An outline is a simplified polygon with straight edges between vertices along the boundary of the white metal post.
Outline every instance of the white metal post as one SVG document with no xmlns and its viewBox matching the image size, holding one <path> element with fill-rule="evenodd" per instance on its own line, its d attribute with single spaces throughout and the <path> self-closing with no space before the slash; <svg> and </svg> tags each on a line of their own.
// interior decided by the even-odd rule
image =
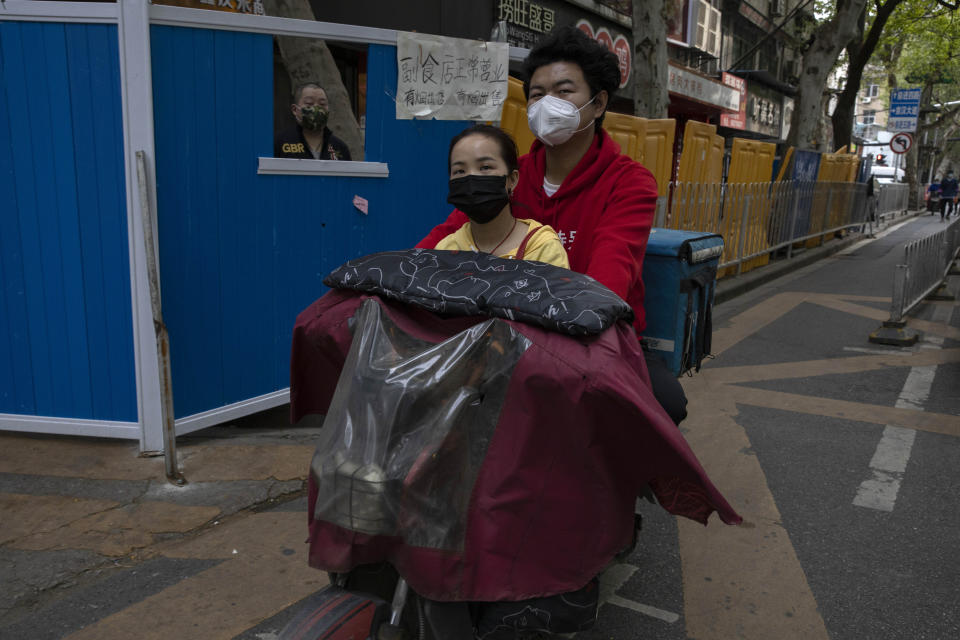
<svg viewBox="0 0 960 640">
<path fill-rule="evenodd" d="M 124 141 L 125 175 L 131 284 L 132 311 L 141 453 L 164 451 L 160 370 L 152 314 L 146 252 L 143 241 L 142 213 L 138 192 L 136 151 L 143 151 L 149 186 L 147 195 L 152 209 L 156 212 L 155 147 L 154 138 L 149 13 L 149 3 L 145 0 L 118 0 L 118 31 Z"/>
</svg>

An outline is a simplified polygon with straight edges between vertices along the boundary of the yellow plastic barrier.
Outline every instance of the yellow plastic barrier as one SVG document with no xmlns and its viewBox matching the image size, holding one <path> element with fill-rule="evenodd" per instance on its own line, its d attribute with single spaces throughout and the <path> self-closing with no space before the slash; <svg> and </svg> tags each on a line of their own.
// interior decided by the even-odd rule
<svg viewBox="0 0 960 640">
<path fill-rule="evenodd" d="M 723 139 L 716 134 L 716 126 L 699 121 L 689 120 L 685 124 L 682 149 L 678 165 L 677 185 L 671 195 L 669 227 L 678 229 L 724 233 L 719 218 L 720 207 L 719 186 L 721 182 L 723 162 Z M 724 248 L 725 255 L 729 255 L 728 248 Z"/>
<path fill-rule="evenodd" d="M 719 135 L 715 135 L 712 137 L 709 157 L 707 165 L 707 183 L 723 182 L 723 163 L 725 148 L 725 141 L 723 137 Z"/>
<path fill-rule="evenodd" d="M 646 119 L 619 113 L 609 112 L 604 115 L 603 127 L 614 141 L 620 145 L 621 153 L 637 161 L 642 163 L 646 125 Z"/>
<path fill-rule="evenodd" d="M 667 194 L 672 166 L 675 120 L 671 119 L 648 119 L 608 111 L 604 118 L 603 126 L 613 140 L 621 146 L 621 152 L 644 165 L 654 176 L 658 185 L 658 195 L 662 196 Z"/>
<path fill-rule="evenodd" d="M 646 119 L 645 124 L 645 134 L 643 144 L 643 153 L 640 162 L 653 173 L 657 181 L 659 196 L 667 196 L 673 167 L 676 124 L 675 119 Z"/>
<path fill-rule="evenodd" d="M 716 151 L 716 126 L 702 122 L 692 120 L 688 120 L 685 126 L 682 149 L 677 177 L 677 182 L 693 182 L 706 183 L 719 181 L 708 179 L 712 176 L 722 175 L 722 152 L 717 156 Z M 713 166 L 719 163 L 719 167 Z"/>
<path fill-rule="evenodd" d="M 738 138 L 734 138 L 732 147 L 730 165 L 727 179 L 727 183 L 743 183 L 770 182 L 776 150 L 776 144 Z"/>
<path fill-rule="evenodd" d="M 843 214 L 852 204 L 848 201 L 848 197 L 842 194 L 836 194 L 831 198 L 825 191 L 815 196 L 811 214 L 811 222 L 810 229 L 812 233 L 837 226 Z M 817 180 L 821 182 L 855 182 L 859 159 L 855 154 L 835 153 L 822 155 Z M 808 239 L 806 243 L 807 248 L 819 246 L 827 236 L 822 235 Z"/>
<path fill-rule="evenodd" d="M 749 205 L 746 209 L 747 220 L 747 228 L 743 236 L 743 248 L 740 252 L 741 232 L 741 214 L 745 209 L 747 192 L 732 191 L 732 198 L 728 199 L 730 213 L 724 215 L 730 219 L 730 238 L 724 241 L 732 244 L 731 255 L 756 253 L 762 250 L 769 244 L 767 233 L 771 211 L 771 200 L 767 189 L 750 189 Z M 726 184 L 766 184 L 770 183 L 776 151 L 776 144 L 738 138 L 734 138 L 731 151 L 731 158 Z M 744 272 L 769 263 L 769 254 L 764 254 L 744 262 L 739 270 Z M 736 272 L 735 268 L 731 267 L 728 272 Z"/>
<path fill-rule="evenodd" d="M 522 155 L 528 153 L 535 138 L 528 125 L 526 99 L 523 92 L 523 85 L 521 80 L 511 76 L 508 80 L 508 96 L 503 106 L 500 127 L 512 137 L 517 145 L 519 154 Z"/>
</svg>

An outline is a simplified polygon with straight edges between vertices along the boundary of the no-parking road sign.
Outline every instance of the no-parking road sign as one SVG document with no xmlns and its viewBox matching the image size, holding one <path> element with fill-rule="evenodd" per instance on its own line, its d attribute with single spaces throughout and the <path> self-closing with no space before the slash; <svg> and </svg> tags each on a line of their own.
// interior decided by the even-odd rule
<svg viewBox="0 0 960 640">
<path fill-rule="evenodd" d="M 913 143 L 913 136 L 908 133 L 897 133 L 890 141 L 889 146 L 894 153 L 901 154 L 906 153 L 911 147 Z"/>
</svg>

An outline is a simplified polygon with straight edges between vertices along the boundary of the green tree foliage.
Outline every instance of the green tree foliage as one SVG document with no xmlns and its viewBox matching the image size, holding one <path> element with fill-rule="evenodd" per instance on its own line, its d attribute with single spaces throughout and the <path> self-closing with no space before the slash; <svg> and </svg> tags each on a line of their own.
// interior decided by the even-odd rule
<svg viewBox="0 0 960 640">
<path fill-rule="evenodd" d="M 935 3 L 912 0 L 904 4 L 891 20 L 882 38 L 882 46 L 891 51 L 900 51 L 899 56 L 889 60 L 895 65 L 887 70 L 896 74 L 898 83 L 914 86 L 930 86 L 932 91 L 931 98 L 935 101 L 954 99 L 960 92 L 960 57 L 960 17 L 954 9 Z"/>
<path fill-rule="evenodd" d="M 960 104 L 949 104 L 960 100 L 960 22 L 957 3 L 906 0 L 888 23 L 874 58 L 874 63 L 885 70 L 890 87 L 922 87 L 921 116 L 916 136 L 917 141 L 907 158 L 907 180 L 913 184 L 925 181 L 933 173 L 938 173 L 958 155 L 959 146 L 946 140 L 960 134 Z"/>
</svg>

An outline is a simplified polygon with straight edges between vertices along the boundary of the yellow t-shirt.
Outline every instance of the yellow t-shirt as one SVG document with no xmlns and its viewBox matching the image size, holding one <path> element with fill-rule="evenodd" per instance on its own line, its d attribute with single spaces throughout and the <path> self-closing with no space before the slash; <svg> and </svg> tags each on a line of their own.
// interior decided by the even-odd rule
<svg viewBox="0 0 960 640">
<path fill-rule="evenodd" d="M 537 261 L 569 269 L 569 264 L 566 252 L 557 234 L 550 226 L 541 224 L 531 219 L 518 219 L 518 222 L 526 224 L 529 231 L 536 230 L 527 243 L 523 259 Z M 444 238 L 436 245 L 436 249 L 447 250 L 478 251 L 472 235 L 469 221 L 459 229 Z M 516 258 L 516 249 L 498 256 L 504 258 Z"/>
</svg>

